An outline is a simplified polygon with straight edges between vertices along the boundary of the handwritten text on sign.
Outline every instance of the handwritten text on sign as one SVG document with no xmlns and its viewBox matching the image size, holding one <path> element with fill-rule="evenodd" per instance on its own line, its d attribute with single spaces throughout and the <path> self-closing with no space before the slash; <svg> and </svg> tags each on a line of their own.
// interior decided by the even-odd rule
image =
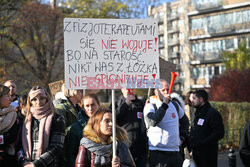
<svg viewBox="0 0 250 167">
<path fill-rule="evenodd" d="M 70 89 L 109 89 L 132 88 L 157 88 L 160 86 L 159 77 L 159 65 L 158 42 L 158 30 L 157 21 L 153 20 L 125 19 L 91 19 L 69 18 L 64 18 L 64 29 L 65 81 L 66 86 Z"/>
</svg>

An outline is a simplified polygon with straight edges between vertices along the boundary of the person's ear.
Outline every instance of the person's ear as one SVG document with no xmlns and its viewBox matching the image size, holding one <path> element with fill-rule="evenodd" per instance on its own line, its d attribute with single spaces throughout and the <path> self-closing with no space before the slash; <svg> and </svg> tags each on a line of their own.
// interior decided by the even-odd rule
<svg viewBox="0 0 250 167">
<path fill-rule="evenodd" d="M 204 98 L 202 97 L 200 97 L 200 100 L 203 104 L 204 102 Z"/>
</svg>

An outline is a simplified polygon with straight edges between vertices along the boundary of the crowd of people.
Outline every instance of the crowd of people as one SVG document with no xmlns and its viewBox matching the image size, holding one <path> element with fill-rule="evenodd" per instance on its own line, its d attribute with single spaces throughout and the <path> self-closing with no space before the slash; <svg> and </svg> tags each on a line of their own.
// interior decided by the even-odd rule
<svg viewBox="0 0 250 167">
<path fill-rule="evenodd" d="M 192 109 L 191 117 L 189 120 L 183 108 L 177 101 L 172 99 L 169 93 L 169 84 L 166 80 L 161 80 L 162 88 L 154 90 L 154 94 L 145 102 L 137 98 L 135 89 L 121 89 L 122 97 L 115 102 L 116 123 L 116 154 L 113 158 L 112 139 L 112 113 L 111 109 L 112 105 L 108 108 L 103 108 L 100 103 L 97 95 L 92 93 L 83 94 L 83 90 L 68 90 L 63 83 L 62 88 L 53 101 L 44 88 L 39 86 L 32 87 L 27 95 L 18 96 L 16 93 L 16 85 L 13 80 L 8 80 L 4 84 L 0 84 L 0 167 L 16 167 L 20 166 L 25 167 L 62 167 L 95 167 L 104 166 L 121 167 L 125 166 L 136 167 L 144 167 L 148 166 L 153 167 L 182 167 L 185 158 L 184 149 L 186 147 L 190 156 L 195 162 L 198 167 L 217 167 L 218 145 L 218 141 L 224 137 L 224 128 L 222 117 L 218 111 L 209 104 L 208 97 L 208 93 L 204 90 L 197 90 L 193 92 L 189 92 L 186 97 L 186 102 Z M 242 155 L 250 149 L 248 145 L 241 153 Z"/>
</svg>

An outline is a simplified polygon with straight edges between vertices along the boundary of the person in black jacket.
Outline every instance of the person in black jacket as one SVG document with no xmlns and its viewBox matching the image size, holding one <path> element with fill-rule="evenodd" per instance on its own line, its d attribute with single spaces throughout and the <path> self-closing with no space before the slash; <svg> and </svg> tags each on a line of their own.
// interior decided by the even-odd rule
<svg viewBox="0 0 250 167">
<path fill-rule="evenodd" d="M 18 118 L 17 120 L 17 115 L 15 110 L 13 106 L 10 106 L 11 102 L 11 98 L 9 94 L 10 89 L 7 87 L 0 84 L 0 166 L 3 167 L 12 166 L 16 166 L 18 165 L 17 160 L 17 154 L 16 150 L 18 146 L 18 143 L 19 135 L 21 131 L 21 123 Z"/>
<path fill-rule="evenodd" d="M 23 123 L 25 118 L 26 110 L 27 99 L 27 95 L 23 95 L 21 96 L 20 97 L 18 103 L 17 118 Z"/>
<path fill-rule="evenodd" d="M 45 89 L 39 86 L 33 86 L 28 95 L 26 113 L 26 117 L 23 125 L 22 132 L 22 148 L 19 152 L 19 166 L 30 167 L 34 166 L 37 167 L 54 167 L 63 166 L 63 148 L 65 136 L 65 124 L 64 117 L 60 115 L 55 113 L 55 109 L 51 99 L 49 95 Z"/>
<path fill-rule="evenodd" d="M 121 92 L 122 90 L 123 97 L 119 99 L 116 103 L 116 113 L 117 125 L 118 125 L 122 127 L 127 131 L 129 140 L 130 140 L 129 148 L 137 167 L 144 167 L 146 166 L 147 156 L 147 143 L 146 128 L 143 119 L 143 111 L 144 105 L 143 101 L 139 100 L 136 95 L 135 90 L 136 89 L 122 89 Z"/>
<path fill-rule="evenodd" d="M 239 151 L 240 157 L 243 163 L 246 167 L 249 167 L 250 165 L 250 121 L 249 119 L 245 126 L 243 132 L 243 134 L 241 138 L 240 147 Z"/>
<path fill-rule="evenodd" d="M 190 137 L 189 138 L 191 150 L 190 156 L 192 156 L 195 161 L 197 165 L 197 167 L 217 167 L 218 149 L 218 141 L 223 138 L 224 134 L 224 127 L 221 114 L 215 109 L 212 107 L 208 101 L 208 95 L 206 91 L 204 90 L 197 90 L 194 92 L 193 99 L 193 104 L 196 109 L 194 121 L 191 127 Z"/>
</svg>

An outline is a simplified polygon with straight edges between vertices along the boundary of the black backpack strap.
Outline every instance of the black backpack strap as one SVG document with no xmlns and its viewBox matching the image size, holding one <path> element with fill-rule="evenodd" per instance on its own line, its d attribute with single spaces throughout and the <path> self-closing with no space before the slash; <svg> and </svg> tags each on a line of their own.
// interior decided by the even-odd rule
<svg viewBox="0 0 250 167">
<path fill-rule="evenodd" d="M 179 108 L 178 104 L 174 101 L 171 101 L 174 105 L 178 114 L 179 119 L 180 119 L 179 112 Z"/>
<path fill-rule="evenodd" d="M 155 112 L 157 109 L 157 107 L 155 103 L 151 104 L 153 105 Z"/>
<path fill-rule="evenodd" d="M 188 134 L 189 124 L 189 120 L 186 114 L 185 115 L 185 111 L 184 114 L 180 119 L 179 112 L 179 104 L 178 106 L 177 102 L 173 101 L 172 102 L 174 105 L 177 111 L 179 119 L 179 127 L 180 137 L 183 142 L 185 142 L 186 138 L 187 140 Z M 186 145 L 186 144 L 187 143 L 183 144 Z"/>
<path fill-rule="evenodd" d="M 179 107 L 177 103 L 173 101 L 171 101 L 174 105 L 178 114 L 179 119 L 180 119 L 179 112 Z M 157 110 L 157 107 L 155 103 L 152 103 L 153 106 L 155 111 Z"/>
</svg>

